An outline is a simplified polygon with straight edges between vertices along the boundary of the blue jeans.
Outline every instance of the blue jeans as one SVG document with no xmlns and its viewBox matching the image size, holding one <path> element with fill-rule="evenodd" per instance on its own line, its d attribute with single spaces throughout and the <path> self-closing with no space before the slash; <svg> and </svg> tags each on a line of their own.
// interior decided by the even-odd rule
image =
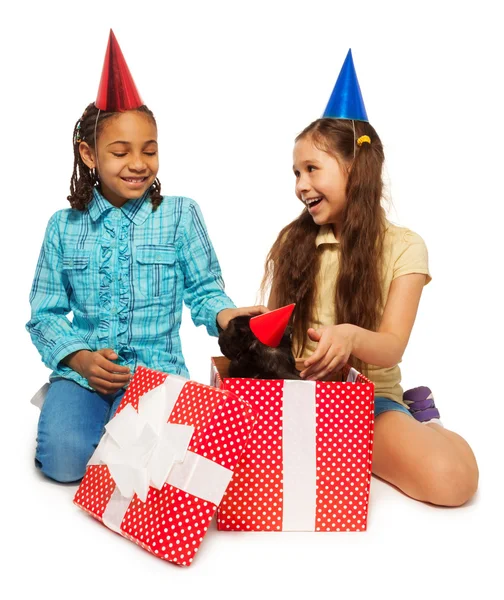
<svg viewBox="0 0 504 600">
<path fill-rule="evenodd" d="M 61 379 L 51 382 L 39 417 L 35 463 L 44 475 L 59 482 L 78 482 L 84 475 L 87 463 L 103 435 L 105 425 L 115 413 L 125 391 L 123 388 L 114 394 L 104 395 L 87 389 L 70 380 Z"/>
<path fill-rule="evenodd" d="M 383 397 L 375 396 L 374 413 L 375 418 L 384 412 L 391 411 L 396 411 L 401 412 L 411 417 L 413 416 L 408 409 L 404 406 L 388 398 Z"/>
</svg>

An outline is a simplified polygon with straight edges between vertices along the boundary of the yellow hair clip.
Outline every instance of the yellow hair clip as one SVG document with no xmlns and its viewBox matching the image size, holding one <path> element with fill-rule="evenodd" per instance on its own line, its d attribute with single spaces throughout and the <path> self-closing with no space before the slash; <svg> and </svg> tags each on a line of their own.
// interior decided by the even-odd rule
<svg viewBox="0 0 504 600">
<path fill-rule="evenodd" d="M 371 140 L 369 136 L 367 135 L 363 135 L 359 137 L 356 142 L 359 147 L 362 146 L 363 143 L 371 143 Z"/>
</svg>

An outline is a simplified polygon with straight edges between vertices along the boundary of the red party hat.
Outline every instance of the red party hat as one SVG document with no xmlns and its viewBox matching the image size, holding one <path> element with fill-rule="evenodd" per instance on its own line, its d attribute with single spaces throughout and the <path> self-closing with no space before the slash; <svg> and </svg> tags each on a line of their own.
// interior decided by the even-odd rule
<svg viewBox="0 0 504 600">
<path fill-rule="evenodd" d="M 110 30 L 106 53 L 97 98 L 95 104 L 97 108 L 103 111 L 120 112 L 137 108 L 143 105 L 143 104 L 125 60 L 116 38 L 112 30 Z"/>
<path fill-rule="evenodd" d="M 258 316 L 250 318 L 250 329 L 259 340 L 264 344 L 271 347 L 276 347 L 279 345 L 295 306 L 295 304 L 291 304 Z"/>
</svg>

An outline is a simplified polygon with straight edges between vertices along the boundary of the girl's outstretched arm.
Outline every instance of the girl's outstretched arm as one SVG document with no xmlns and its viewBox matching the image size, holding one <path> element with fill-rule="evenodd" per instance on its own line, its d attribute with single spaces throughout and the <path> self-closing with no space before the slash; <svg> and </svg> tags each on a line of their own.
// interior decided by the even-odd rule
<svg viewBox="0 0 504 600">
<path fill-rule="evenodd" d="M 193 322 L 196 326 L 205 325 L 210 336 L 218 336 L 217 315 L 225 309 L 235 308 L 234 302 L 225 294 L 223 280 L 219 263 L 207 231 L 201 210 L 195 201 L 190 200 L 185 209 L 187 210 L 186 221 L 179 249 L 179 254 L 184 275 L 184 301 L 190 309 Z"/>
<path fill-rule="evenodd" d="M 322 379 L 332 372 L 339 370 L 352 355 L 366 363 L 381 367 L 393 367 L 400 361 L 407 345 L 416 316 L 422 291 L 427 275 L 414 273 L 398 277 L 392 282 L 381 322 L 377 332 L 373 332 L 351 324 L 344 324 L 325 327 L 318 330 L 309 329 L 308 334 L 311 339 L 318 342 L 316 350 L 305 362 L 305 370 L 301 372 L 301 377 L 308 379 Z"/>
</svg>

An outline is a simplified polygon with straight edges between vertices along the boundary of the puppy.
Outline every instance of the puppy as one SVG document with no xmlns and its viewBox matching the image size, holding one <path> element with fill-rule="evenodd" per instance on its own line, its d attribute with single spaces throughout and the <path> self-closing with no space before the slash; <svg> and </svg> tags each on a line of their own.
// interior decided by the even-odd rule
<svg viewBox="0 0 504 600">
<path fill-rule="evenodd" d="M 296 369 L 296 363 L 292 353 L 291 328 L 287 328 L 278 347 L 270 347 L 259 341 L 251 331 L 249 323 L 251 316 L 239 316 L 231 320 L 226 329 L 221 332 L 218 340 L 221 351 L 231 361 L 229 367 L 229 377 L 265 379 L 300 379 L 299 373 Z"/>
</svg>

